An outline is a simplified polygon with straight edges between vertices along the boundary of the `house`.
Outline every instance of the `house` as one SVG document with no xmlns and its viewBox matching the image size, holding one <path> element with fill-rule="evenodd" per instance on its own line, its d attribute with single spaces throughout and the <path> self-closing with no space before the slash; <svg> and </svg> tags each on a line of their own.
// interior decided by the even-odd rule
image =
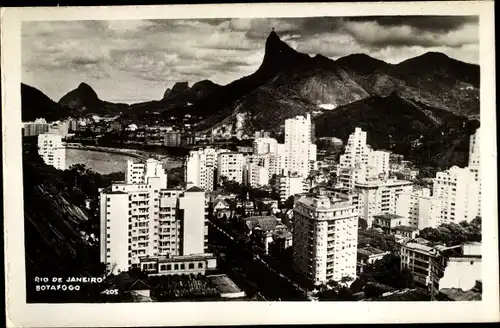
<svg viewBox="0 0 500 328">
<path fill-rule="evenodd" d="M 262 199 L 257 199 L 255 202 L 255 206 L 256 204 L 257 211 L 268 212 L 272 212 L 270 213 L 275 214 L 280 211 L 278 207 L 278 200 L 276 200 L 269 198 L 264 198 Z"/>
<path fill-rule="evenodd" d="M 229 219 L 231 212 L 231 207 L 229 203 L 226 200 L 222 199 L 216 199 L 216 200 L 213 205 L 213 215 L 218 218 L 221 218 L 225 216 Z"/>
<path fill-rule="evenodd" d="M 384 251 L 372 246 L 366 246 L 357 249 L 357 270 L 359 275 L 363 272 L 363 268 L 368 264 L 372 264 L 377 261 L 382 259 L 386 255 L 390 253 L 389 251 Z"/>
<path fill-rule="evenodd" d="M 286 232 L 290 232 L 286 226 L 280 222 L 282 221 L 274 216 L 254 216 L 244 219 L 247 226 L 250 231 L 250 234 L 259 246 L 260 246 L 264 249 L 267 255 L 269 252 L 270 244 L 274 242 L 274 247 L 278 249 L 284 249 L 289 246 L 291 246 L 291 235 Z"/>
<path fill-rule="evenodd" d="M 400 225 L 401 226 L 397 226 L 393 229 L 391 230 L 393 231 L 395 235 L 400 236 L 404 238 L 414 239 L 416 236 L 419 230 L 417 228 L 408 226 Z"/>
<path fill-rule="evenodd" d="M 401 226 L 406 226 L 408 219 L 402 216 L 390 213 L 374 215 L 373 216 L 372 228 L 380 228 L 385 233 L 391 234 L 394 233 L 394 228 Z"/>
</svg>

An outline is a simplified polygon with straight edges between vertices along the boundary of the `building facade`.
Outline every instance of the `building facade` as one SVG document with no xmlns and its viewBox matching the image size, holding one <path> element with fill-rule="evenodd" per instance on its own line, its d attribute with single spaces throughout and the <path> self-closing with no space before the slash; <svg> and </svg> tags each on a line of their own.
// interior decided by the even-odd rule
<svg viewBox="0 0 500 328">
<path fill-rule="evenodd" d="M 283 203 L 291 196 L 302 193 L 307 191 L 307 186 L 302 176 L 294 175 L 287 175 L 285 176 L 280 176 L 277 178 L 279 197 L 280 195 L 280 202 Z"/>
<path fill-rule="evenodd" d="M 362 183 L 356 183 L 355 186 L 356 190 L 360 193 L 359 204 L 361 211 L 360 216 L 367 221 L 368 228 L 372 226 L 373 219 L 374 215 L 385 214 L 392 214 L 396 213 L 396 204 L 400 194 L 405 193 L 410 193 L 414 187 L 410 181 L 387 179 L 384 180 L 374 180 Z"/>
<path fill-rule="evenodd" d="M 198 150 L 191 151 L 186 159 L 186 182 L 188 186 L 196 186 L 208 191 L 213 191 L 216 181 L 216 176 L 215 178 L 218 162 L 218 154 L 223 150 L 219 150 L 212 148 L 206 148 Z"/>
<path fill-rule="evenodd" d="M 442 223 L 441 220 L 441 207 L 442 201 L 440 198 L 431 196 L 430 189 L 424 188 L 419 190 L 415 190 L 411 193 L 406 192 L 399 194 L 396 204 L 396 214 L 403 216 L 408 218 L 408 226 L 421 230 L 428 227 L 435 228 Z"/>
<path fill-rule="evenodd" d="M 306 179 L 310 171 L 310 170 L 314 168 L 316 159 L 316 146 L 312 141 L 312 126 L 310 113 L 305 116 L 299 116 L 285 120 L 285 137 L 283 151 L 284 158 L 282 164 L 284 170 L 284 174 L 297 174 Z"/>
<path fill-rule="evenodd" d="M 48 133 L 49 129 L 49 123 L 47 123 L 45 119 L 41 118 L 37 119 L 33 122 L 27 122 L 23 124 L 23 136 L 37 136 L 41 134 Z"/>
<path fill-rule="evenodd" d="M 66 154 L 65 145 L 63 144 L 61 135 L 47 133 L 43 133 L 38 135 L 38 153 L 46 164 L 54 167 L 57 169 L 62 170 L 66 170 L 66 162 L 65 164 Z"/>
<path fill-rule="evenodd" d="M 234 181 L 238 183 L 243 183 L 243 172 L 244 166 L 246 162 L 245 156 L 241 153 L 235 152 L 223 152 L 218 155 L 217 169 L 217 173 L 218 181 L 222 181 L 222 177 L 225 177 L 229 181 Z"/>
<path fill-rule="evenodd" d="M 156 170 L 162 165 L 151 158 L 143 165 L 144 170 L 140 172 L 141 166 L 127 165 L 127 181 L 123 183 L 116 183 L 107 188 L 100 191 L 100 205 L 101 225 L 100 242 L 101 262 L 106 264 L 107 272 L 117 273 L 127 271 L 133 267 L 143 267 L 143 263 L 154 262 L 162 257 L 189 256 L 198 256 L 205 253 L 207 242 L 208 229 L 206 219 L 207 203 L 202 189 L 195 187 L 186 190 L 174 189 L 167 189 L 166 180 L 166 173 Z M 148 264 L 146 272 L 154 268 Z"/>
<path fill-rule="evenodd" d="M 357 249 L 357 238 L 358 216 L 354 207 L 347 202 L 329 198 L 323 192 L 319 191 L 315 194 L 302 197 L 298 199 L 294 207 L 293 214 L 293 261 L 295 269 L 312 284 L 319 285 L 331 280 L 339 281 L 344 277 L 356 278 Z"/>
<path fill-rule="evenodd" d="M 475 178 L 475 174 L 468 168 L 460 168 L 455 166 L 446 171 L 436 173 L 433 186 L 433 196 L 441 198 L 442 202 L 441 211 L 441 223 L 448 223 L 452 222 L 457 223 L 464 221 L 471 222 L 479 213 L 479 207 L 480 189 L 479 184 Z"/>
</svg>

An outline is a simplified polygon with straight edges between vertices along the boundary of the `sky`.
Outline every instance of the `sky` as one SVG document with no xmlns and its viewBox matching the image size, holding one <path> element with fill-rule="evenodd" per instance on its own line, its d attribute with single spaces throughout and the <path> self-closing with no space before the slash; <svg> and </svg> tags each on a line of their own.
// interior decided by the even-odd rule
<svg viewBox="0 0 500 328">
<path fill-rule="evenodd" d="M 319 54 L 335 59 L 354 53 L 363 53 L 390 63 L 396 63 L 432 51 L 442 52 L 453 58 L 470 63 L 479 64 L 479 20 L 477 16 L 398 16 L 364 17 L 264 18 L 249 19 L 155 20 L 104 21 L 55 21 L 23 22 L 21 42 L 22 50 L 22 82 L 37 88 L 56 101 L 83 81 L 91 86 L 102 100 L 129 103 L 161 99 L 166 89 L 178 82 L 187 81 L 190 85 L 205 78 L 222 85 L 252 73 L 260 66 L 264 55 L 265 41 L 273 27 L 282 40 L 298 51 L 312 55 Z"/>
</svg>

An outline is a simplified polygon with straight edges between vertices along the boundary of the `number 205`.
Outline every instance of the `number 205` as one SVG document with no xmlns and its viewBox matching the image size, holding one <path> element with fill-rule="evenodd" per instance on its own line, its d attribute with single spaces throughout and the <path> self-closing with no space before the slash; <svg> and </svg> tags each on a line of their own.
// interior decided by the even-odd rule
<svg viewBox="0 0 500 328">
<path fill-rule="evenodd" d="M 118 289 L 108 289 L 104 291 L 104 294 L 109 295 L 118 295 Z"/>
</svg>

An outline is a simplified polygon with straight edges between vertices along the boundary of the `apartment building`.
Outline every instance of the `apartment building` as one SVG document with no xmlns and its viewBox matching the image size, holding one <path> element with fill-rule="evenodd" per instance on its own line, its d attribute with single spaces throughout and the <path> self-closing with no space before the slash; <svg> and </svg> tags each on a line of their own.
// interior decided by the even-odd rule
<svg viewBox="0 0 500 328">
<path fill-rule="evenodd" d="M 257 187 L 264 186 L 268 185 L 269 181 L 269 170 L 263 166 L 262 166 L 257 163 L 249 163 L 245 165 L 244 174 L 244 183 L 253 187 Z"/>
<path fill-rule="evenodd" d="M 316 146 L 312 141 L 312 126 L 310 113 L 305 116 L 299 116 L 285 120 L 285 127 L 284 154 L 283 168 L 285 174 L 290 173 L 294 173 L 300 175 L 305 178 L 307 177 L 311 169 L 314 169 L 316 158 Z"/>
<path fill-rule="evenodd" d="M 113 184 L 109 187 L 100 191 L 100 212 L 101 218 L 100 251 L 101 261 L 106 264 L 107 271 L 117 273 L 128 270 L 132 267 L 141 267 L 146 273 L 153 274 L 174 274 L 179 273 L 181 264 L 188 260 L 183 266 L 191 267 L 189 255 L 199 257 L 206 252 L 208 230 L 206 222 L 206 212 L 208 208 L 203 190 L 195 186 L 187 190 L 173 189 L 167 189 L 166 172 L 160 171 L 161 163 L 153 159 L 149 159 L 144 163 L 128 163 L 127 167 L 126 182 Z M 212 255 L 203 255 L 206 259 L 203 268 L 192 268 L 204 273 L 207 268 L 213 267 Z M 168 261 L 172 262 L 170 271 L 166 269 L 166 265 Z M 165 270 L 158 267 L 159 262 L 165 264 Z"/>
<path fill-rule="evenodd" d="M 439 282 L 439 290 L 450 288 L 457 288 L 466 291 L 471 290 L 476 285 L 476 281 L 482 280 L 482 263 L 481 242 L 471 242 L 463 245 L 461 254 L 451 256 L 448 260 L 443 276 Z"/>
<path fill-rule="evenodd" d="M 23 136 L 37 136 L 41 134 L 48 133 L 49 129 L 49 123 L 47 123 L 45 119 L 41 118 L 37 118 L 34 122 L 29 122 L 23 123 Z"/>
<path fill-rule="evenodd" d="M 254 139 L 253 146 L 253 153 L 257 155 L 270 154 L 275 154 L 277 153 L 278 143 L 276 139 L 267 137 L 262 137 Z"/>
<path fill-rule="evenodd" d="M 49 126 L 48 133 L 55 134 L 57 134 L 65 138 L 68 136 L 69 130 L 69 121 L 60 121 L 52 123 Z"/>
<path fill-rule="evenodd" d="M 460 168 L 455 166 L 447 170 L 436 174 L 433 185 L 433 196 L 441 198 L 442 202 L 441 211 L 441 223 L 448 223 L 452 222 L 457 223 L 464 221 L 471 222 L 479 213 L 479 209 L 480 187 L 478 182 L 476 181 L 474 172 L 469 168 Z"/>
<path fill-rule="evenodd" d="M 407 243 L 401 246 L 401 269 L 406 268 L 412 272 L 415 284 L 420 287 L 426 287 L 435 295 L 439 293 L 439 282 L 443 275 L 449 258 L 460 254 L 461 247 L 460 245 L 449 247 L 441 245 L 434 245 L 428 241 L 422 239 L 418 239 Z"/>
<path fill-rule="evenodd" d="M 474 134 L 470 137 L 469 158 L 468 168 L 474 173 L 475 180 L 478 184 L 479 191 L 478 202 L 478 216 L 482 215 L 481 214 L 481 180 L 480 159 L 480 128 L 478 128 Z"/>
<path fill-rule="evenodd" d="M 212 148 L 206 148 L 202 149 L 196 150 L 190 152 L 186 159 L 186 181 L 188 186 L 196 186 L 208 191 L 213 191 L 216 181 L 215 177 L 218 161 L 218 154 L 221 152 L 225 152 L 228 150 L 220 150 Z"/>
<path fill-rule="evenodd" d="M 327 197 L 323 191 L 319 190 L 316 194 L 303 196 L 297 200 L 293 212 L 293 261 L 295 269 L 312 284 L 319 285 L 331 280 L 339 281 L 344 277 L 356 278 L 357 251 L 357 238 L 358 216 L 354 207 L 347 202 Z"/>
<path fill-rule="evenodd" d="M 361 211 L 360 216 L 367 221 L 368 227 L 372 227 L 373 219 L 374 215 L 383 214 L 392 214 L 396 213 L 396 204 L 401 193 L 409 193 L 413 190 L 413 185 L 410 181 L 391 179 L 381 179 L 379 180 L 373 180 L 365 182 L 356 183 L 355 188 L 360 194 L 359 202 Z"/>
<path fill-rule="evenodd" d="M 38 135 L 38 153 L 46 164 L 54 167 L 57 169 L 62 170 L 66 170 L 66 162 L 65 164 L 66 154 L 65 145 L 63 144 L 61 135 L 47 133 L 43 133 Z"/>
<path fill-rule="evenodd" d="M 280 202 L 283 203 L 292 195 L 299 194 L 307 191 L 307 185 L 303 177 L 299 175 L 288 175 L 284 176 L 278 176 L 277 180 L 280 199 Z"/>
<path fill-rule="evenodd" d="M 431 191 L 427 187 L 422 189 L 416 190 L 399 194 L 396 204 L 396 214 L 403 216 L 408 218 L 408 226 L 421 230 L 428 227 L 435 228 L 441 224 L 441 209 L 442 199 L 440 198 L 431 196 Z"/>
<path fill-rule="evenodd" d="M 217 170 L 217 176 L 220 183 L 223 176 L 229 181 L 234 181 L 239 183 L 243 183 L 243 170 L 246 163 L 245 157 L 242 153 L 236 152 L 223 152 L 218 155 Z"/>
<path fill-rule="evenodd" d="M 125 183 L 134 185 L 139 184 L 146 184 L 149 177 L 155 177 L 159 179 L 160 188 L 167 188 L 167 174 L 165 170 L 161 161 L 151 158 L 144 161 L 139 161 L 127 160 L 127 165 L 125 179 L 126 177 Z"/>
<path fill-rule="evenodd" d="M 373 150 L 367 143 L 367 133 L 357 126 L 354 131 L 349 137 L 346 145 L 344 154 L 340 156 L 339 164 L 337 167 L 337 172 L 338 182 L 343 184 L 346 188 L 354 188 L 357 182 L 364 182 L 373 179 L 383 179 L 388 177 L 390 169 L 389 162 L 390 152 L 379 150 Z"/>
</svg>

